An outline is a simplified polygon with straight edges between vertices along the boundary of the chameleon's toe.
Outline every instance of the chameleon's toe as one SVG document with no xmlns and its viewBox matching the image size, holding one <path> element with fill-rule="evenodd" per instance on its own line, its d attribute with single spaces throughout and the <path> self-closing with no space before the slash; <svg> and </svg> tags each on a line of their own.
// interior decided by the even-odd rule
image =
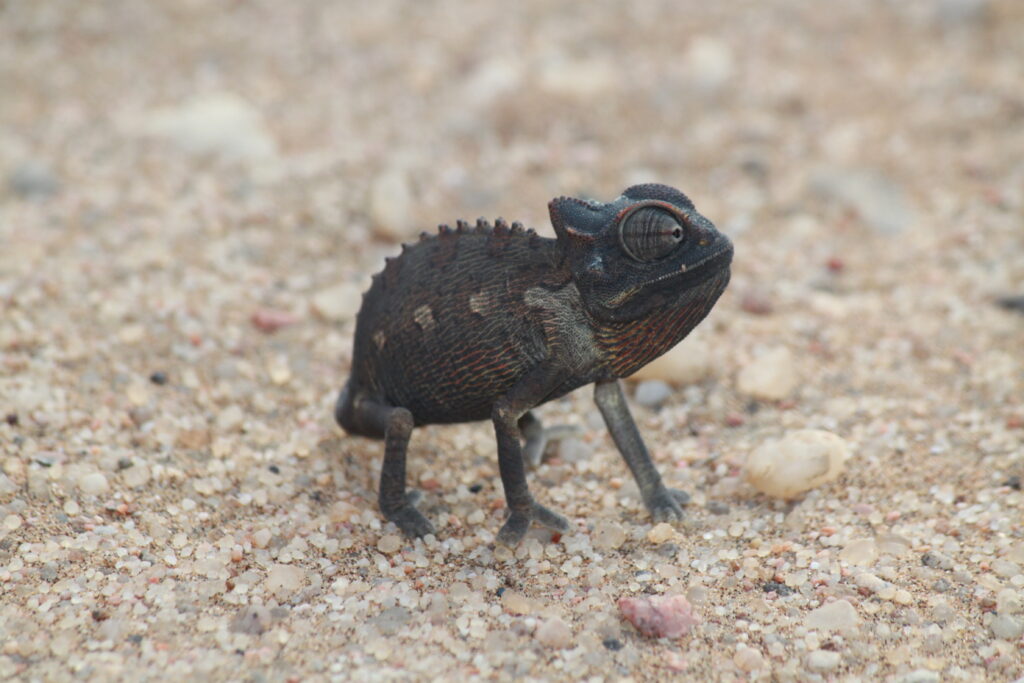
<svg viewBox="0 0 1024 683">
<path fill-rule="evenodd" d="M 680 506 L 686 505 L 690 502 L 691 498 L 690 494 L 687 492 L 679 489 L 669 488 L 668 490 L 670 494 Z"/>
<path fill-rule="evenodd" d="M 418 538 L 435 533 L 434 526 L 411 504 L 407 503 L 391 510 L 382 510 L 385 518 L 394 523 L 407 537 Z"/>
<path fill-rule="evenodd" d="M 684 492 L 666 488 L 662 488 L 644 501 L 654 521 L 659 522 L 668 522 L 681 520 L 683 516 L 681 504 L 690 497 Z"/>
<path fill-rule="evenodd" d="M 532 519 L 542 525 L 557 532 L 567 532 L 569 529 L 569 523 L 565 517 L 535 502 L 532 511 Z"/>
<path fill-rule="evenodd" d="M 500 530 L 496 539 L 498 543 L 514 548 L 522 539 L 534 521 L 550 529 L 561 532 L 569 531 L 569 524 L 566 518 L 537 503 L 533 503 L 532 507 L 526 509 L 512 510 L 507 520 Z"/>
</svg>

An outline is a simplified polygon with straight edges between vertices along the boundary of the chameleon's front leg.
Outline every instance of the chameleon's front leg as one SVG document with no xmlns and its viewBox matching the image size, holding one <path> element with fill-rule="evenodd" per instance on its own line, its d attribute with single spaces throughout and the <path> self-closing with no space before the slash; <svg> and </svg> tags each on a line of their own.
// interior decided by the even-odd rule
<svg viewBox="0 0 1024 683">
<path fill-rule="evenodd" d="M 659 522 L 682 518 L 683 514 L 681 506 L 689 501 L 689 495 L 682 491 L 665 487 L 659 474 L 654 465 L 635 424 L 618 381 L 606 380 L 595 383 L 595 400 L 615 443 L 634 476 L 645 504 L 654 519 Z"/>
<path fill-rule="evenodd" d="M 556 531 L 568 531 L 568 520 L 536 502 L 528 488 L 521 442 L 520 418 L 530 409 L 539 403 L 559 381 L 548 366 L 541 365 L 531 371 L 506 394 L 495 403 L 492 414 L 498 449 L 499 469 L 510 515 L 496 537 L 498 542 L 510 546 L 515 546 L 521 541 L 533 520 Z"/>
</svg>

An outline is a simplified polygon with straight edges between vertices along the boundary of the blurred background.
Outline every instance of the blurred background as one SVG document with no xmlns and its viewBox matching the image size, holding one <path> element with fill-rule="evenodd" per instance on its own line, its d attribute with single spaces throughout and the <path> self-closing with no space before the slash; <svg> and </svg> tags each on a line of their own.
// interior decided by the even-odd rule
<svg viewBox="0 0 1024 683">
<path fill-rule="evenodd" d="M 467 652 L 493 626 L 492 656 L 504 657 L 507 620 L 473 621 L 476 641 L 454 628 L 424 641 L 419 611 L 395 642 L 393 624 L 362 633 L 371 587 L 394 579 L 390 603 L 445 605 L 452 580 L 482 604 L 500 583 L 489 550 L 502 513 L 489 425 L 429 428 L 412 442 L 410 480 L 431 492 L 429 513 L 453 549 L 440 566 L 386 558 L 374 500 L 381 445 L 340 435 L 330 416 L 347 371 L 359 295 L 387 256 L 438 224 L 481 216 L 521 221 L 550 236 L 546 203 L 559 194 L 612 199 L 631 183 L 658 181 L 678 187 L 736 243 L 733 282 L 711 315 L 635 397 L 639 423 L 667 480 L 695 494 L 674 561 L 644 541 L 647 518 L 620 478 L 626 476 L 585 391 L 544 408 L 557 418 L 592 428 L 544 470 L 536 487 L 584 527 L 596 521 L 629 550 L 585 562 L 593 603 L 568 600 L 562 574 L 530 576 L 531 592 L 564 612 L 585 645 L 578 675 L 629 674 L 639 657 L 678 670 L 676 651 L 621 635 L 615 600 L 647 568 L 678 562 L 651 580 L 679 593 L 701 582 L 708 622 L 687 655 L 699 679 L 774 667 L 804 681 L 805 650 L 825 653 L 812 662 L 871 678 L 923 669 L 966 679 L 1019 675 L 1023 432 L 1022 315 L 997 301 L 1024 294 L 1024 7 L 1022 0 L 811 0 L 522 2 L 243 0 L 0 0 L 0 580 L 6 581 L 0 608 L 0 675 L 56 676 L 71 651 L 115 679 L 140 656 L 157 670 L 193 671 L 179 653 L 198 648 L 194 666 L 235 679 L 240 653 L 254 670 L 274 659 L 277 681 L 369 662 L 470 675 Z M 843 437 L 853 455 L 840 482 L 813 492 L 795 509 L 757 495 L 741 477 L 748 452 L 783 430 L 826 429 Z M 827 597 L 852 600 L 870 622 L 856 639 L 817 642 L 788 623 Z M 872 539 L 858 541 L 868 556 L 839 565 L 837 547 L 875 533 L 890 539 L 879 573 L 900 587 L 901 603 L 880 602 L 846 579 L 880 556 Z M 552 658 L 524 646 L 492 666 L 547 677 Z M 287 611 L 239 612 L 249 599 L 262 604 L 319 606 L 271 630 Z M 764 623 L 764 641 L 755 632 L 733 661 L 736 623 Z M 763 597 L 767 580 L 797 593 L 786 608 Z M 121 603 L 112 580 L 133 582 Z M 923 567 L 926 547 L 948 554 Z M 611 635 L 583 623 L 607 618 Z"/>
</svg>

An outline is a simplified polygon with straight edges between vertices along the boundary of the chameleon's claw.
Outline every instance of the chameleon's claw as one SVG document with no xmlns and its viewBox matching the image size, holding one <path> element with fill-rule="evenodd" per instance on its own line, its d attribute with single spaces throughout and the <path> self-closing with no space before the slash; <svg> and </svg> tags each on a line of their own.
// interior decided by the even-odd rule
<svg viewBox="0 0 1024 683">
<path fill-rule="evenodd" d="M 563 533 L 569 530 L 569 523 L 564 517 L 535 502 L 528 509 L 512 510 L 508 518 L 497 535 L 497 542 L 512 548 L 519 544 L 529 529 L 531 522 L 535 521 L 544 526 Z"/>
<path fill-rule="evenodd" d="M 382 508 L 382 513 L 387 520 L 393 522 L 408 538 L 418 538 L 435 533 L 433 525 L 416 509 L 415 505 L 422 497 L 422 493 L 417 490 L 409 490 L 406 494 L 406 499 L 404 503 L 394 508 Z"/>
<path fill-rule="evenodd" d="M 690 494 L 687 492 L 679 489 L 669 488 L 668 490 L 670 494 L 681 506 L 686 505 L 690 502 L 691 498 Z"/>
<path fill-rule="evenodd" d="M 683 519 L 683 512 L 681 505 L 689 501 L 689 496 L 686 492 L 674 489 L 662 488 L 645 500 L 645 504 L 655 522 L 664 522 L 677 521 Z"/>
</svg>

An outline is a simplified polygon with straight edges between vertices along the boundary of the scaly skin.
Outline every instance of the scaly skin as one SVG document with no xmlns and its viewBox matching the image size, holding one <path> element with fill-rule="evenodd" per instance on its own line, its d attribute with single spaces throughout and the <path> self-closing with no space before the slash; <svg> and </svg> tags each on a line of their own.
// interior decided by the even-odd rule
<svg viewBox="0 0 1024 683">
<path fill-rule="evenodd" d="M 665 487 L 641 439 L 618 382 L 681 341 L 709 312 L 728 283 L 732 246 L 681 192 L 662 185 L 633 186 L 607 205 L 564 197 L 549 205 L 556 241 L 499 220 L 492 226 L 481 219 L 474 227 L 460 221 L 454 230 L 446 226 L 403 249 L 373 280 L 357 318 L 351 375 L 337 402 L 336 420 L 347 432 L 385 440 L 379 499 L 381 512 L 410 537 L 434 532 L 405 489 L 405 461 L 409 437 L 415 425 L 492 420 L 497 438 L 499 467 L 510 514 L 497 541 L 517 545 L 533 522 L 564 532 L 568 521 L 534 501 L 526 482 L 524 459 L 538 460 L 546 436 L 530 409 L 587 384 L 595 384 L 595 399 L 616 444 L 636 480 L 648 510 L 657 521 L 679 519 L 688 495 Z"/>
</svg>

